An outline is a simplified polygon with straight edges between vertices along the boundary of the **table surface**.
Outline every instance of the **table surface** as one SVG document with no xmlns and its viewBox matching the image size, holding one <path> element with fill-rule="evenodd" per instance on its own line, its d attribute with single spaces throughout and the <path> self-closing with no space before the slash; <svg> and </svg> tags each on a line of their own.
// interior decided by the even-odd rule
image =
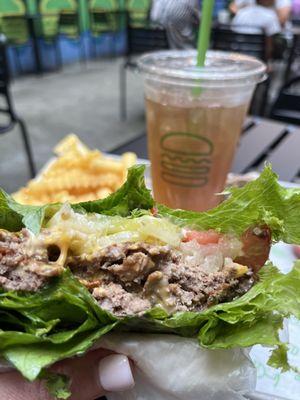
<svg viewBox="0 0 300 400">
<path fill-rule="evenodd" d="M 254 170 L 259 171 L 263 168 L 265 162 L 271 162 L 274 170 L 282 181 L 300 182 L 300 159 L 299 155 L 300 145 L 300 126 L 295 126 L 276 121 L 253 117 L 248 117 L 245 122 L 235 157 L 232 166 L 232 172 L 240 174 L 249 172 Z M 132 151 L 136 153 L 139 158 L 148 159 L 147 142 L 146 134 L 144 131 L 141 135 L 123 145 L 113 149 L 112 152 L 116 154 L 121 154 L 126 151 Z"/>
</svg>

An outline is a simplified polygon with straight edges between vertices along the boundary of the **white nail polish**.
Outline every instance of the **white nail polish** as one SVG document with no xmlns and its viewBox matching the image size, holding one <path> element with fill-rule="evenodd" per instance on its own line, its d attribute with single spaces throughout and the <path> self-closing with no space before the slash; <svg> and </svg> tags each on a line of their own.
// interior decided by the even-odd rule
<svg viewBox="0 0 300 400">
<path fill-rule="evenodd" d="M 99 377 L 101 385 L 103 389 L 109 392 L 120 392 L 125 391 L 131 389 L 134 385 L 134 381 L 128 358 L 124 355 L 114 354 L 116 355 L 111 355 L 104 358 L 99 362 Z"/>
</svg>

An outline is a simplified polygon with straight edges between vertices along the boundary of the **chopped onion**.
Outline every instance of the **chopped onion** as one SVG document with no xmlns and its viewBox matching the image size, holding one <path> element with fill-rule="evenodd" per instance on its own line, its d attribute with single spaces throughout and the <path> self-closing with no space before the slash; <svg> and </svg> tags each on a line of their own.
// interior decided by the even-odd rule
<svg viewBox="0 0 300 400">
<path fill-rule="evenodd" d="M 93 254 L 97 249 L 105 247 L 111 244 L 124 242 L 128 241 L 133 242 L 141 241 L 153 243 L 167 244 L 177 248 L 181 244 L 182 230 L 176 225 L 165 219 L 147 215 L 135 218 L 126 218 L 118 216 L 109 216 L 98 214 L 81 214 L 77 213 L 66 203 L 51 219 L 48 223 L 47 227 L 44 231 L 48 243 L 55 243 L 59 238 L 68 243 L 70 249 L 74 255 L 81 254 Z"/>
</svg>

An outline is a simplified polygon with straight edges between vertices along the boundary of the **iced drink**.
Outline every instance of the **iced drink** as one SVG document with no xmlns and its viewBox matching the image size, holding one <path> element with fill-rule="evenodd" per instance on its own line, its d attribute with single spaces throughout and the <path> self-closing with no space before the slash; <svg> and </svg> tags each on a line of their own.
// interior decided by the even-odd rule
<svg viewBox="0 0 300 400">
<path fill-rule="evenodd" d="M 148 54 L 142 57 L 139 62 L 140 68 L 144 75 L 149 157 L 150 155 L 154 196 L 157 201 L 171 207 L 199 211 L 211 208 L 218 204 L 221 198 L 218 194 L 223 190 L 227 174 L 230 169 L 243 123 L 255 85 L 264 76 L 265 66 L 256 59 L 231 53 L 215 52 L 208 52 L 208 66 L 199 69 L 195 67 L 196 53 L 190 51 L 186 52 L 171 51 Z"/>
</svg>

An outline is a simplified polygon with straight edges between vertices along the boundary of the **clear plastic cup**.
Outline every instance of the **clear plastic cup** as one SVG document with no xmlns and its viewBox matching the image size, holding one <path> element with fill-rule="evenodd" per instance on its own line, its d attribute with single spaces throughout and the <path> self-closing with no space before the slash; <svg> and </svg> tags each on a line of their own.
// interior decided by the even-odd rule
<svg viewBox="0 0 300 400">
<path fill-rule="evenodd" d="M 230 169 L 245 116 L 256 84 L 264 79 L 266 67 L 261 61 L 249 56 L 229 52 L 208 51 L 206 65 L 202 68 L 196 67 L 196 51 L 163 51 L 146 54 L 139 58 L 138 65 L 144 79 L 149 157 L 150 157 L 154 196 L 157 201 L 170 207 L 201 211 L 214 207 L 219 203 L 220 198 L 217 194 L 223 191 L 227 175 Z"/>
</svg>

